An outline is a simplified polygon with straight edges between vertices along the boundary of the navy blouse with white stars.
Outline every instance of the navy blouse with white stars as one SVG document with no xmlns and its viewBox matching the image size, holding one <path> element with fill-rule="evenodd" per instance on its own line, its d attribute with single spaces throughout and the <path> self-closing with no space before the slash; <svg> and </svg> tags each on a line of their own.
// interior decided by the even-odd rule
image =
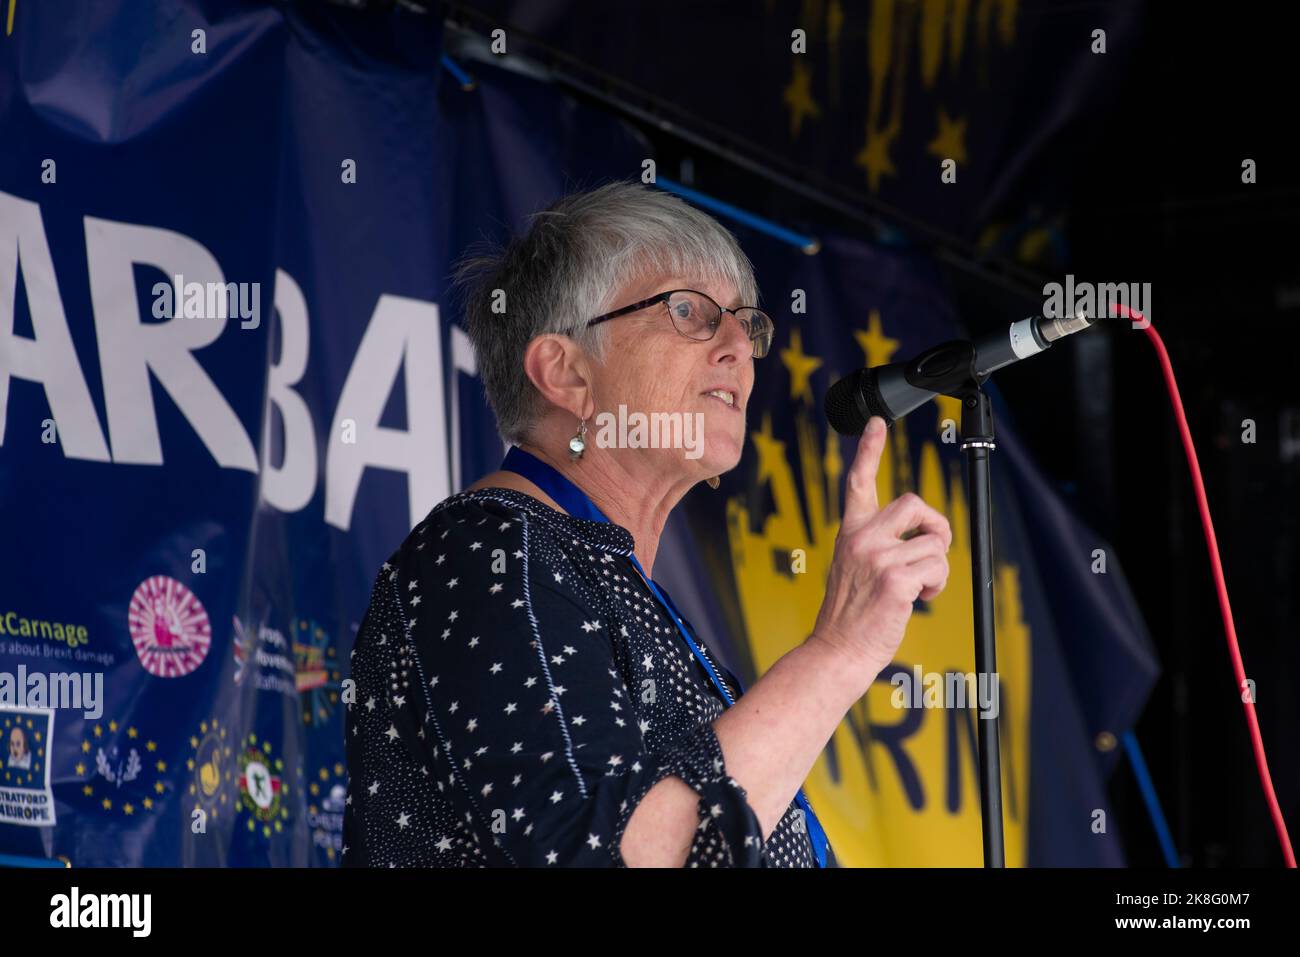
<svg viewBox="0 0 1300 957">
<path fill-rule="evenodd" d="M 744 788 L 728 775 L 712 723 L 725 708 L 724 700 L 629 560 L 633 536 L 622 526 L 570 516 L 516 490 L 492 488 L 455 494 L 435 507 L 380 570 L 350 659 L 356 697 L 346 706 L 346 749 L 349 777 L 344 819 L 344 867 L 625 866 L 619 846 L 627 821 L 651 786 L 675 774 L 699 794 L 699 821 L 685 866 L 816 867 L 802 811 L 794 801 L 765 842 Z M 740 684 L 709 655 L 710 662 L 736 698 Z"/>
</svg>

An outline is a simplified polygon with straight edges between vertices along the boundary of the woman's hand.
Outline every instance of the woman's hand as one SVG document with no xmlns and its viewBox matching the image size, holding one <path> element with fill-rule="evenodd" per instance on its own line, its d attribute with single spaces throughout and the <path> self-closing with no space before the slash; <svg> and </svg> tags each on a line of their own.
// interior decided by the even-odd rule
<svg viewBox="0 0 1300 957">
<path fill-rule="evenodd" d="M 944 589 L 949 571 L 946 555 L 952 537 L 948 519 L 913 493 L 904 494 L 881 509 L 876 490 L 877 472 L 888 432 L 883 419 L 874 415 L 867 424 L 848 474 L 844 513 L 835 544 L 824 598 L 810 641 L 831 647 L 843 655 L 868 685 L 894 657 L 917 598 L 931 600 Z M 919 532 L 905 541 L 900 537 L 915 528 Z"/>
</svg>

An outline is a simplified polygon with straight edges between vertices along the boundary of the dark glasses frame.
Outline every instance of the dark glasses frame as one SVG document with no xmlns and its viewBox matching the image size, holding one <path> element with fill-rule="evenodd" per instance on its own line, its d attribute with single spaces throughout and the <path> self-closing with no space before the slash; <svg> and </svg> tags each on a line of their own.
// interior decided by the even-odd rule
<svg viewBox="0 0 1300 957">
<path fill-rule="evenodd" d="M 588 322 L 587 328 L 612 319 L 636 312 L 661 302 L 667 305 L 671 296 L 677 293 L 689 293 L 700 296 L 715 306 L 719 312 L 718 322 L 713 325 L 711 334 L 704 340 L 683 333 L 669 313 L 669 317 L 675 332 L 692 341 L 711 341 L 716 335 L 725 314 L 730 313 L 740 322 L 753 346 L 753 358 L 763 358 L 770 350 L 775 332 L 774 322 L 768 314 L 757 307 L 745 306 L 729 309 L 723 307 L 705 293 L 692 289 L 672 289 L 594 318 Z M 755 331 L 751 324 L 736 314 L 743 310 L 750 310 L 766 319 L 768 329 Z M 764 342 L 762 338 L 764 332 L 768 333 Z"/>
</svg>

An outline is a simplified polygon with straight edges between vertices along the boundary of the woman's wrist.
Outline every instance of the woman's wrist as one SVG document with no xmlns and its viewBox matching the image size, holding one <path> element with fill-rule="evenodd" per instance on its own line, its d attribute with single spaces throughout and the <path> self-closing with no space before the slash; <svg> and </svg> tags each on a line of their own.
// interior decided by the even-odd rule
<svg viewBox="0 0 1300 957">
<path fill-rule="evenodd" d="M 888 662 L 878 662 L 838 638 L 834 633 L 814 631 L 796 650 L 809 658 L 817 672 L 824 677 L 827 689 L 837 702 L 842 702 L 845 712 L 865 694 L 880 672 Z"/>
</svg>

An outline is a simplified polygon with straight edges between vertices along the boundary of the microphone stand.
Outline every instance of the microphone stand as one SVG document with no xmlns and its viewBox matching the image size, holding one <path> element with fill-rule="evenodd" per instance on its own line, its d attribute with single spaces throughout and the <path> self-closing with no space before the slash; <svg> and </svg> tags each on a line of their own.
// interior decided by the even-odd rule
<svg viewBox="0 0 1300 957">
<path fill-rule="evenodd" d="M 934 347 L 908 364 L 905 377 L 911 385 L 962 400 L 961 448 L 966 460 L 972 569 L 972 587 L 977 689 L 982 682 L 997 681 L 994 612 L 990 453 L 996 448 L 991 403 L 981 387 L 988 374 L 980 375 L 975 369 L 976 350 L 973 342 L 955 341 Z M 1005 868 L 1000 761 L 999 730 L 996 717 L 986 717 L 977 710 L 977 738 L 984 862 L 986 868 Z"/>
<path fill-rule="evenodd" d="M 990 454 L 995 448 L 991 404 L 986 393 L 976 383 L 962 395 L 961 449 L 965 455 L 969 505 L 975 654 L 977 689 L 986 681 L 997 681 L 994 611 L 994 565 L 992 545 L 991 483 Z M 977 731 L 984 860 L 985 868 L 1005 867 L 1004 854 L 1002 799 L 1000 784 L 1000 747 L 997 717 L 985 717 L 977 708 Z"/>
</svg>

